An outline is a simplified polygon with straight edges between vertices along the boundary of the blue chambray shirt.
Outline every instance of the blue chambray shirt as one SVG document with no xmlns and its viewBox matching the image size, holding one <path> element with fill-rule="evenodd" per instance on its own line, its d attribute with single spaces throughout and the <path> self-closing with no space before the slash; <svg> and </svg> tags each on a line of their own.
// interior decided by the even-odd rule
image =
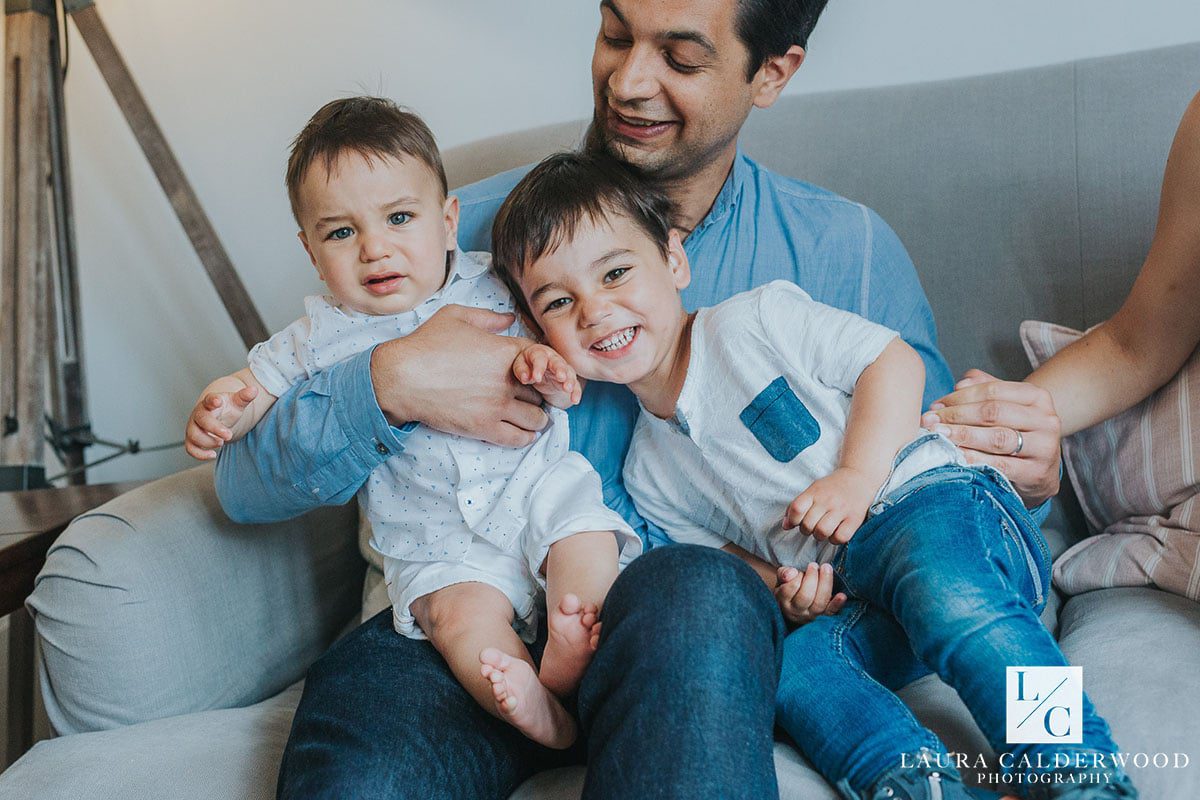
<svg viewBox="0 0 1200 800">
<path fill-rule="evenodd" d="M 683 242 L 691 264 L 692 282 L 682 295 L 688 310 L 710 305 L 777 278 L 794 282 L 820 302 L 849 310 L 899 332 L 920 354 L 926 365 L 925 405 L 952 390 L 952 377 L 937 347 L 935 322 L 911 261 L 895 233 L 870 209 L 820 188 L 770 172 L 740 152 L 708 215 Z M 292 388 L 245 438 L 222 448 L 216 471 L 217 493 L 228 516 L 240 522 L 266 522 L 289 518 L 318 506 L 348 502 L 378 464 L 403 447 L 411 425 L 399 429 L 388 424 L 377 403 L 370 377 L 370 351 L 365 351 Z M 622 466 L 637 416 L 637 403 L 625 386 L 591 382 L 580 405 L 570 410 L 571 446 L 590 460 L 602 477 L 606 503 L 625 518 L 650 546 L 666 542 L 666 537 L 639 517 L 622 482 Z M 458 241 L 462 250 L 491 250 L 490 229 L 499 205 L 532 164 L 459 189 L 461 213 Z"/>
</svg>

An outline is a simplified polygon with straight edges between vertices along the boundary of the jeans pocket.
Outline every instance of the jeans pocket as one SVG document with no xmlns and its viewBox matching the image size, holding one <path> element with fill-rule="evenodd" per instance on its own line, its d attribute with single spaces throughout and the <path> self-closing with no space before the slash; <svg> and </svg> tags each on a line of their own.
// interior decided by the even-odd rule
<svg viewBox="0 0 1200 800">
<path fill-rule="evenodd" d="M 820 438 L 820 425 L 791 388 L 784 377 L 780 376 L 758 394 L 740 414 L 739 419 L 777 462 L 788 463 Z"/>
</svg>

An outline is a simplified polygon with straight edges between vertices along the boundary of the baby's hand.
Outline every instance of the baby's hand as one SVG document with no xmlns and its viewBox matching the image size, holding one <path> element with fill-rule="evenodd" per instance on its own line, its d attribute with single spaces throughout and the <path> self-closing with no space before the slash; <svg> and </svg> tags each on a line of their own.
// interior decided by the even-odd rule
<svg viewBox="0 0 1200 800">
<path fill-rule="evenodd" d="M 833 582 L 833 570 L 829 563 L 821 566 L 811 562 L 803 572 L 793 567 L 780 567 L 777 574 L 778 584 L 774 593 L 784 617 L 791 625 L 798 626 L 808 623 L 822 614 L 835 615 L 841 610 L 848 597 L 843 593 L 832 594 Z"/>
<path fill-rule="evenodd" d="M 843 467 L 813 483 L 788 506 L 783 521 L 784 530 L 799 527 L 802 532 L 823 541 L 827 540 L 839 545 L 848 542 L 862 523 L 880 485 L 859 470 Z"/>
<path fill-rule="evenodd" d="M 572 367 L 553 349 L 545 345 L 535 344 L 525 349 L 518 355 L 513 364 L 513 374 L 520 383 L 531 386 L 541 394 L 547 403 L 561 409 L 567 409 L 579 402 L 582 392 L 582 385 Z"/>
<path fill-rule="evenodd" d="M 257 395 L 258 387 L 246 387 L 236 392 L 212 392 L 200 399 L 191 414 L 186 428 L 185 449 L 188 454 L 199 460 L 210 460 L 216 457 L 218 449 L 234 435 L 230 428 L 240 420 L 249 405 Z"/>
</svg>

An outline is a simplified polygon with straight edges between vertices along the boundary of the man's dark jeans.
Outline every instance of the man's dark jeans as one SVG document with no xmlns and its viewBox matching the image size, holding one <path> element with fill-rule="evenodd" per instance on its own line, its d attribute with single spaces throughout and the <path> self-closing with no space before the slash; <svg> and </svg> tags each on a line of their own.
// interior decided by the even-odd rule
<svg viewBox="0 0 1200 800">
<path fill-rule="evenodd" d="M 323 798 L 504 799 L 535 772 L 587 759 L 584 798 L 635 800 L 643 798 L 777 798 L 773 758 L 775 696 L 785 628 L 774 600 L 761 580 L 743 562 L 719 550 L 676 544 L 654 550 L 634 561 L 614 584 L 604 608 L 602 642 L 579 690 L 578 710 L 584 737 L 576 749 L 557 753 L 530 742 L 508 725 L 479 708 L 428 642 L 406 639 L 393 631 L 389 608 L 334 645 L 310 670 L 281 766 L 277 797 L 292 800 Z M 544 636 L 533 650 L 539 658 Z"/>
</svg>

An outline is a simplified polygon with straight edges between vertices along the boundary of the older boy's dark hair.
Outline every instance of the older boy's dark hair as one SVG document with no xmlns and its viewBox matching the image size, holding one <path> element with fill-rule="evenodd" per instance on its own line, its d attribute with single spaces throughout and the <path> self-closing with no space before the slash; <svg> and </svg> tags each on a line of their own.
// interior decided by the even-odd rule
<svg viewBox="0 0 1200 800">
<path fill-rule="evenodd" d="M 627 165 L 602 152 L 565 152 L 550 156 L 533 168 L 512 190 L 497 213 L 493 226 L 493 266 L 519 303 L 523 312 L 531 319 L 518 280 L 527 265 L 572 239 L 581 222 L 595 222 L 611 215 L 623 216 L 645 232 L 666 257 L 671 226 L 671 203 L 664 193 L 650 184 Z"/>
<path fill-rule="evenodd" d="M 369 160 L 373 159 L 413 157 L 428 166 L 439 180 L 444 196 L 448 190 L 444 168 L 434 136 L 426 124 L 415 114 L 403 109 L 391 100 L 367 96 L 357 96 L 332 101 L 321 107 L 311 118 L 293 141 L 288 161 L 285 181 L 293 215 L 299 224 L 299 188 L 307 171 L 316 160 L 321 160 L 326 170 L 330 170 L 339 155 L 346 151 L 356 152 Z"/>
<path fill-rule="evenodd" d="M 784 54 L 794 44 L 806 49 L 808 39 L 826 5 L 828 0 L 737 0 L 738 7 L 735 23 L 737 35 L 749 51 L 748 73 L 747 80 L 751 80 L 757 71 L 768 58 Z"/>
</svg>

